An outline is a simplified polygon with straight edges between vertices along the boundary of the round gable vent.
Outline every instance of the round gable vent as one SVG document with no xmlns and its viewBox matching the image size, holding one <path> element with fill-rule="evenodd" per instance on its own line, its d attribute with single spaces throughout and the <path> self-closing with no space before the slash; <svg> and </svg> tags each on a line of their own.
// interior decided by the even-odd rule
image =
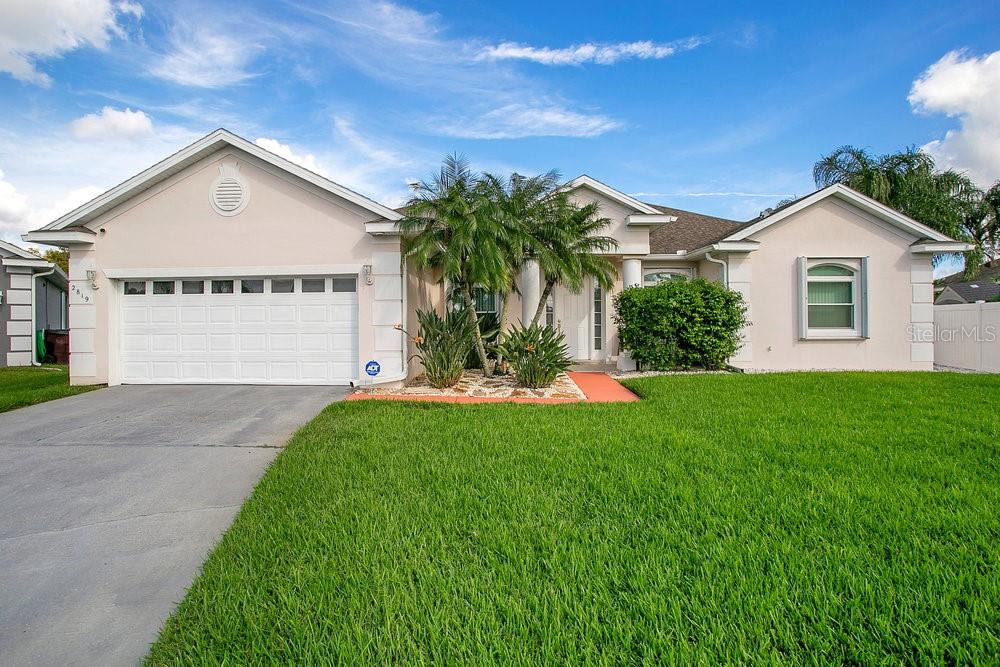
<svg viewBox="0 0 1000 667">
<path fill-rule="evenodd" d="M 222 163 L 220 167 L 220 175 L 213 181 L 210 191 L 210 201 L 213 207 L 219 215 L 230 216 L 238 214 L 245 208 L 249 200 L 249 188 L 239 171 L 239 165 L 235 163 Z"/>
</svg>

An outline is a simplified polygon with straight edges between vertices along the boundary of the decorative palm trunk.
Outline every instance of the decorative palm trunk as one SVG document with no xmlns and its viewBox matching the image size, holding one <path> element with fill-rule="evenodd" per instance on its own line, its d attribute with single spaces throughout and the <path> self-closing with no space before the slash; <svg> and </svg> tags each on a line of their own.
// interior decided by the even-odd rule
<svg viewBox="0 0 1000 667">
<path fill-rule="evenodd" d="M 475 305 L 472 296 L 471 287 L 467 284 L 463 283 L 462 288 L 462 294 L 468 316 L 473 325 L 474 333 L 474 339 L 476 351 L 486 377 L 492 377 L 492 370 L 488 361 L 480 328 L 478 316 L 475 310 Z"/>
<path fill-rule="evenodd" d="M 533 325 L 537 325 L 545 309 L 546 304 L 551 293 L 555 285 L 555 281 L 547 279 L 534 315 L 531 324 Z"/>
<path fill-rule="evenodd" d="M 513 290 L 513 285 L 509 285 L 506 294 L 502 296 L 501 307 L 499 321 L 499 329 L 498 340 L 502 341 L 507 329 L 509 318 L 509 297 Z M 502 371 L 503 353 L 497 350 L 496 368 Z"/>
</svg>

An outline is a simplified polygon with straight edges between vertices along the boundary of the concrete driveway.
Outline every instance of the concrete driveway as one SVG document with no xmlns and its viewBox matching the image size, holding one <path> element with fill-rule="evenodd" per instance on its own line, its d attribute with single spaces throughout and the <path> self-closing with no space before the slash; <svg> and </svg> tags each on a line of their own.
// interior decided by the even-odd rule
<svg viewBox="0 0 1000 667">
<path fill-rule="evenodd" d="M 328 404 L 346 396 L 346 389 L 327 387 L 200 386 L 126 386 L 110 388 L 0 414 L 0 665 L 134 664 L 141 660 L 170 612 L 191 583 L 199 567 L 288 437 Z"/>
</svg>

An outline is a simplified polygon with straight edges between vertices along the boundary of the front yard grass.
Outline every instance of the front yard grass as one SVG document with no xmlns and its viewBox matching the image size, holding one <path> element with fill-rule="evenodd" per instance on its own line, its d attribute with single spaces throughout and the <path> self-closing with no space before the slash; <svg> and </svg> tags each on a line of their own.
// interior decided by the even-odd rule
<svg viewBox="0 0 1000 667">
<path fill-rule="evenodd" d="M 14 409 L 77 394 L 96 389 L 100 385 L 74 386 L 69 385 L 68 367 L 53 365 L 45 365 L 38 367 L 12 367 L 0 368 L 0 413 Z"/>
<path fill-rule="evenodd" d="M 643 403 L 550 406 L 441 404 L 364 401 L 334 404 L 298 433 L 258 486 L 151 650 L 151 664 L 387 664 L 854 663 L 983 663 L 1000 656 L 1000 423 L 996 415 L 1000 376 L 950 374 L 820 373 L 752 376 L 718 375 L 651 378 L 629 382 Z"/>
</svg>

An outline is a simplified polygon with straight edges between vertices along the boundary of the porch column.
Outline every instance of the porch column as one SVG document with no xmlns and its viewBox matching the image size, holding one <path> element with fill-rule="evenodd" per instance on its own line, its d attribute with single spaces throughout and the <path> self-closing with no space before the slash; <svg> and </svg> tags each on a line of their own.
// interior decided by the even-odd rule
<svg viewBox="0 0 1000 667">
<path fill-rule="evenodd" d="M 642 285 L 642 260 L 639 258 L 624 258 L 623 263 L 622 277 L 623 279 L 623 288 L 633 287 Z M 624 371 L 634 371 L 638 367 L 627 349 L 621 349 L 619 353 L 617 364 L 618 369 Z"/>
<path fill-rule="evenodd" d="M 638 258 L 627 258 L 623 260 L 623 285 L 625 288 L 629 287 L 640 286 L 642 283 L 642 260 Z"/>
<path fill-rule="evenodd" d="M 540 284 L 540 274 L 538 264 L 535 260 L 528 259 L 524 264 L 521 271 L 519 284 L 521 296 L 522 313 L 521 314 L 521 321 L 524 326 L 530 323 L 535 313 L 541 293 Z"/>
</svg>

